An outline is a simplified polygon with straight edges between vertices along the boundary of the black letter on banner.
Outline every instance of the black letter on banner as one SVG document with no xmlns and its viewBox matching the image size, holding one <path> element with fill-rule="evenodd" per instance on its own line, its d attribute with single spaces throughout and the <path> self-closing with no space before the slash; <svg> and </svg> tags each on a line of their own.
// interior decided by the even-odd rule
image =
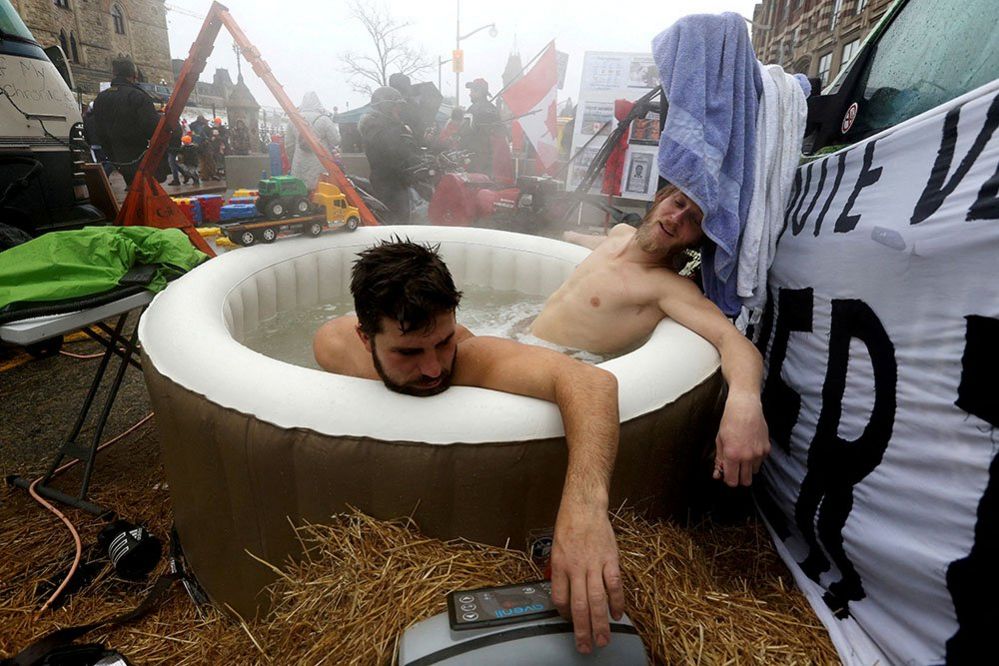
<svg viewBox="0 0 999 666">
<path fill-rule="evenodd" d="M 961 108 L 957 107 L 947 113 L 943 126 L 941 144 L 928 182 L 916 205 L 909 224 L 914 225 L 922 222 L 939 209 L 946 197 L 950 195 L 965 176 L 988 142 L 999 124 L 999 95 L 990 105 L 983 125 L 973 144 L 948 182 L 944 182 L 953 160 Z"/>
<path fill-rule="evenodd" d="M 967 213 L 966 220 L 995 219 L 999 218 L 999 183 L 999 166 L 996 173 L 984 183 L 978 194 L 976 201 L 974 202 Z"/>
<path fill-rule="evenodd" d="M 798 201 L 796 209 L 791 220 L 792 234 L 796 237 L 802 230 L 804 225 L 801 221 L 800 211 L 805 199 L 806 199 L 811 187 L 813 163 L 806 166 L 806 172 L 805 183 L 801 191 L 801 196 Z"/>
<path fill-rule="evenodd" d="M 801 566 L 806 575 L 818 582 L 820 574 L 830 567 L 819 545 L 819 539 L 843 577 L 830 585 L 824 600 L 840 619 L 848 615 L 848 602 L 863 599 L 865 595 L 859 575 L 845 553 L 842 532 L 853 505 L 853 487 L 880 464 L 892 434 L 896 409 L 897 364 L 893 345 L 879 319 L 867 304 L 858 300 L 833 300 L 832 309 L 828 367 L 822 394 L 823 405 L 808 456 L 807 471 L 802 483 L 795 509 L 795 521 L 809 547 L 809 554 Z M 874 381 L 874 404 L 869 422 L 858 439 L 849 442 L 838 436 L 848 367 L 850 343 L 854 337 L 864 343 L 871 358 Z M 818 536 L 813 525 L 817 522 Z"/>
<path fill-rule="evenodd" d="M 967 557 L 952 562 L 947 570 L 946 580 L 954 605 L 959 630 L 946 642 L 946 663 L 972 663 L 994 644 L 995 627 L 994 614 L 982 610 L 993 606 L 999 596 L 999 573 L 996 568 L 999 558 L 999 458 L 993 451 L 987 486 L 978 506 L 973 544 Z M 962 374 L 958 392 L 957 406 L 987 422 L 993 428 L 999 427 L 999 394 L 994 387 L 999 371 L 999 349 L 995 346 L 999 336 L 999 319 L 973 315 L 967 317 L 966 345 L 962 361 Z"/>
<path fill-rule="evenodd" d="M 843 210 L 835 223 L 834 230 L 837 234 L 852 231 L 860 220 L 861 215 L 849 215 L 852 208 L 861 190 L 874 184 L 880 179 L 883 169 L 882 167 L 871 169 L 876 141 L 871 141 L 865 149 L 861 171 Z"/>
<path fill-rule="evenodd" d="M 821 194 L 822 194 L 827 174 L 828 160 L 822 160 L 820 164 L 820 170 L 819 181 L 817 185 L 815 194 L 811 202 L 805 211 L 803 217 L 804 218 L 800 223 L 799 227 L 803 228 L 810 216 Z M 813 235 L 817 236 L 817 233 Z"/>
<path fill-rule="evenodd" d="M 784 382 L 780 375 L 787 349 L 791 331 L 812 332 L 813 292 L 811 288 L 796 290 L 779 288 L 776 328 L 768 360 L 768 372 L 762 395 L 763 410 L 772 441 L 784 451 L 789 451 L 791 431 L 798 419 L 801 402 L 800 396 Z M 762 343 L 766 346 L 766 341 L 761 334 Z"/>
<path fill-rule="evenodd" d="M 813 236 L 818 237 L 822 223 L 829 209 L 831 204 L 837 193 L 840 186 L 845 168 L 845 164 L 847 152 L 843 151 L 838 157 L 836 176 L 830 194 L 822 208 L 816 222 Z"/>
</svg>

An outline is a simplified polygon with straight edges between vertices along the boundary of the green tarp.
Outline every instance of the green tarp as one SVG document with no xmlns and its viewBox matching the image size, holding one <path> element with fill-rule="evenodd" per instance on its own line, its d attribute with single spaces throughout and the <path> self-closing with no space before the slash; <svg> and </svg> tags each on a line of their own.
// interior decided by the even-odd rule
<svg viewBox="0 0 999 666">
<path fill-rule="evenodd" d="M 190 270 L 206 259 L 207 255 L 196 249 L 180 229 L 160 229 L 136 226 L 126 227 L 108 226 L 104 227 L 87 227 L 81 230 L 49 233 L 0 253 L 0 309 L 14 302 L 55 301 L 97 294 L 117 287 L 124 276 L 136 266 L 155 266 L 147 289 L 157 292 L 165 288 L 169 278 Z"/>
</svg>

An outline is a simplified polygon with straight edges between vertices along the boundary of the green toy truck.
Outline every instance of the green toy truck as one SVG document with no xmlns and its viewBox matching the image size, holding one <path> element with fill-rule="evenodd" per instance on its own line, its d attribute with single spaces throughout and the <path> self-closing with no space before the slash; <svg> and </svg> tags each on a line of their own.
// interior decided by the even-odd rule
<svg viewBox="0 0 999 666">
<path fill-rule="evenodd" d="M 277 176 L 260 180 L 258 186 L 259 196 L 256 202 L 257 209 L 261 214 L 270 219 L 278 219 L 309 214 L 312 210 L 307 187 L 303 181 L 291 176 Z"/>
</svg>

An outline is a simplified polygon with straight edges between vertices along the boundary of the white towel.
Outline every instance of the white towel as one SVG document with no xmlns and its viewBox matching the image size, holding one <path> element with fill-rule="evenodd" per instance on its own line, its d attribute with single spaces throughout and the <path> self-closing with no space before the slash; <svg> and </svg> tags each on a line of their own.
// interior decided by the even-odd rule
<svg viewBox="0 0 999 666">
<path fill-rule="evenodd" d="M 794 175 L 799 163 L 807 112 L 804 90 L 798 80 L 776 65 L 764 66 L 758 62 L 763 82 L 763 91 L 757 116 L 754 189 L 746 226 L 743 232 L 738 263 L 737 292 L 746 307 L 752 310 L 761 308 L 766 299 L 767 276 L 773 260 L 778 236 L 783 225 L 785 208 L 793 185 Z"/>
</svg>

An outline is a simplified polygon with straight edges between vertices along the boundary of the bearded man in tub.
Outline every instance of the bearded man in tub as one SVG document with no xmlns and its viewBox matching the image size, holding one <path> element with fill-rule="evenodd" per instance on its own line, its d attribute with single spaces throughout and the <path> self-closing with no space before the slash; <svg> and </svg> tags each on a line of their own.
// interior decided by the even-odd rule
<svg viewBox="0 0 999 666">
<path fill-rule="evenodd" d="M 476 336 L 455 322 L 455 312 L 461 297 L 446 266 L 435 250 L 410 241 L 385 242 L 360 253 L 353 267 L 351 286 L 357 316 L 342 316 L 325 323 L 314 336 L 314 354 L 320 366 L 330 372 L 382 381 L 392 391 L 417 396 L 432 396 L 453 385 L 475 386 L 543 399 L 557 404 L 562 416 L 568 450 L 568 464 L 555 526 L 552 554 L 552 598 L 562 615 L 572 619 L 577 649 L 584 654 L 610 641 L 608 613 L 617 620 L 623 615 L 624 599 L 616 541 L 608 516 L 609 484 L 618 446 L 619 426 L 617 381 L 611 373 L 544 348 L 494 337 Z"/>
<path fill-rule="evenodd" d="M 714 476 L 731 486 L 749 485 L 771 447 L 761 405 L 762 358 L 754 346 L 690 280 L 677 274 L 674 263 L 683 256 L 683 251 L 700 243 L 704 237 L 701 226 L 703 216 L 700 208 L 679 189 L 671 185 L 661 188 L 638 230 L 626 224 L 617 224 L 605 237 L 566 232 L 564 239 L 594 250 L 550 298 L 531 326 L 531 334 L 548 342 L 600 354 L 618 354 L 632 350 L 643 342 L 664 317 L 669 317 L 709 341 L 720 352 L 722 373 L 728 384 L 728 393 L 716 441 Z"/>
</svg>

